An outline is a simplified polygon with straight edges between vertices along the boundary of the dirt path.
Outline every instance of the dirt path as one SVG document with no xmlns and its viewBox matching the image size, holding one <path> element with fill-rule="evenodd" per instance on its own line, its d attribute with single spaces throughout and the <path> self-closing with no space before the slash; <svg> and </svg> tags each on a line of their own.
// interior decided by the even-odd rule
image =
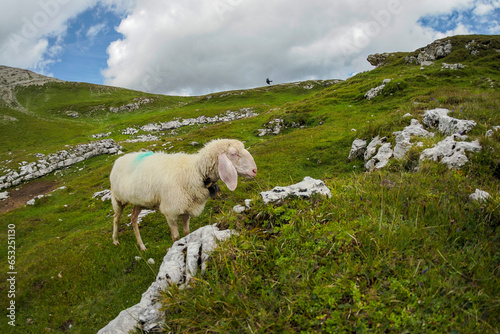
<svg viewBox="0 0 500 334">
<path fill-rule="evenodd" d="M 26 202 L 34 198 L 39 195 L 46 194 L 57 188 L 58 184 L 56 181 L 51 181 L 37 180 L 28 183 L 20 187 L 16 190 L 9 191 L 9 198 L 0 202 L 0 214 L 6 213 L 22 206 L 26 204 Z"/>
</svg>

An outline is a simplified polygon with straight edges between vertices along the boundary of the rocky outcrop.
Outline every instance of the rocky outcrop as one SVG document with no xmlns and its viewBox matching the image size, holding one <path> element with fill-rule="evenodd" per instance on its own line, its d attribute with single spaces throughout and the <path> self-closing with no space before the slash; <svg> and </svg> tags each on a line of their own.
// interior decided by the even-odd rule
<svg viewBox="0 0 500 334">
<path fill-rule="evenodd" d="M 109 110 L 110 111 L 114 113 L 123 112 L 129 112 L 134 111 L 140 108 L 142 105 L 151 103 L 152 101 L 151 99 L 147 98 L 138 98 L 136 102 L 130 103 L 117 107 L 110 107 Z"/>
<path fill-rule="evenodd" d="M 423 66 L 427 66 L 432 64 L 435 60 L 446 57 L 448 55 L 452 52 L 453 48 L 451 40 L 438 40 L 421 49 L 417 50 L 418 54 L 417 56 L 406 56 L 405 60 L 407 64 L 415 64 Z"/>
<path fill-rule="evenodd" d="M 447 115 L 451 110 L 440 108 L 424 111 L 424 116 L 423 123 L 429 127 L 433 128 L 437 128 L 441 133 L 449 135 L 454 134 L 458 134 L 462 135 L 470 131 L 472 128 L 476 126 L 476 122 L 471 120 L 465 120 L 454 118 Z"/>
<path fill-rule="evenodd" d="M 64 82 L 61 80 L 38 74 L 28 70 L 5 66 L 0 66 L 0 99 L 4 100 L 9 105 L 15 108 L 22 109 L 15 96 L 14 89 L 17 86 L 42 85 L 51 82 Z"/>
<path fill-rule="evenodd" d="M 331 192 L 326 186 L 323 181 L 314 179 L 310 177 L 305 177 L 302 181 L 296 184 L 284 187 L 278 186 L 269 191 L 259 193 L 266 204 L 271 203 L 280 203 L 286 198 L 290 196 L 303 197 L 309 197 L 314 194 L 318 194 L 328 196 L 326 197 L 331 197 Z"/>
<path fill-rule="evenodd" d="M 96 156 L 104 154 L 115 154 L 120 152 L 121 147 L 115 143 L 113 139 L 108 139 L 75 146 L 67 150 L 63 150 L 46 156 L 42 154 L 38 154 L 39 160 L 31 163 L 23 162 L 18 170 L 7 170 L 7 174 L 0 176 L 0 189 L 4 189 L 18 185 L 23 182 L 44 176 L 58 169 L 63 168 Z"/>
<path fill-rule="evenodd" d="M 409 150 L 413 145 L 411 142 L 411 137 L 433 137 L 435 134 L 424 129 L 417 119 L 412 119 L 410 125 L 406 127 L 401 131 L 395 132 L 392 134 L 396 136 L 396 144 L 394 148 L 394 156 L 396 159 L 400 159 L 404 157 Z"/>
<path fill-rule="evenodd" d="M 216 242 L 228 239 L 234 232 L 231 230 L 220 230 L 214 225 L 207 225 L 193 232 L 181 239 L 175 242 L 164 257 L 155 281 L 151 285 L 143 295 L 139 303 L 119 313 L 120 314 L 97 333 L 102 334 L 116 334 L 127 333 L 137 327 L 146 332 L 161 330 L 162 323 L 165 315 L 161 310 L 163 306 L 161 302 L 161 293 L 171 285 L 181 285 L 181 287 L 186 287 L 190 280 L 200 269 L 204 272 L 209 255 L 217 246 Z"/>
<path fill-rule="evenodd" d="M 367 61 L 373 66 L 378 67 L 386 65 L 386 61 L 387 59 L 391 54 L 387 53 L 381 53 L 383 54 L 377 53 L 375 54 L 370 55 L 367 57 Z"/>
<path fill-rule="evenodd" d="M 376 97 L 384 88 L 391 80 L 392 79 L 384 79 L 382 85 L 376 87 L 371 89 L 364 95 L 367 100 L 370 100 Z"/>
<path fill-rule="evenodd" d="M 392 145 L 388 142 L 385 142 L 386 138 L 385 137 L 381 139 L 377 136 L 369 144 L 365 153 L 365 168 L 369 171 L 382 168 L 386 166 L 389 160 L 393 155 Z M 372 154 L 372 152 L 376 152 L 376 154 Z M 380 148 L 377 147 L 380 145 Z"/>
<path fill-rule="evenodd" d="M 456 169 L 464 166 L 468 161 L 466 154 L 466 152 L 479 152 L 482 148 L 478 140 L 471 142 L 466 142 L 467 136 L 464 135 L 454 134 L 437 143 L 434 147 L 426 149 L 421 153 L 420 158 L 421 161 L 428 160 L 439 161 L 444 164 L 445 164 L 451 169 Z"/>
<path fill-rule="evenodd" d="M 478 140 L 471 142 L 464 141 L 468 138 L 462 134 L 469 132 L 476 125 L 475 121 L 458 119 L 448 116 L 449 109 L 436 108 L 438 109 L 426 110 L 424 113 L 423 123 L 430 128 L 437 128 L 441 133 L 448 134 L 453 134 L 434 146 L 423 151 L 420 156 L 421 161 L 428 160 L 439 161 L 451 168 L 459 168 L 465 165 L 468 161 L 466 154 L 468 152 L 476 152 L 482 149 Z M 353 143 L 349 155 L 348 160 L 352 161 L 357 158 L 363 157 L 365 161 L 365 167 L 367 171 L 384 167 L 392 156 L 398 159 L 403 159 L 414 144 L 410 141 L 414 137 L 433 137 L 435 134 L 427 130 L 421 125 L 417 119 L 412 119 L 410 125 L 406 127 L 401 131 L 394 132 L 396 144 L 393 151 L 387 137 L 381 138 L 377 135 L 367 146 L 365 141 L 361 139 L 356 139 Z M 494 127 L 494 130 L 489 130 L 487 135 L 491 136 L 499 127 Z M 422 142 L 416 145 L 423 146 Z"/>
<path fill-rule="evenodd" d="M 213 117 L 201 116 L 194 118 L 182 119 L 161 123 L 153 123 L 145 125 L 140 128 L 143 131 L 149 132 L 154 131 L 162 131 L 176 129 L 185 126 L 200 124 L 210 124 L 222 122 L 227 122 L 255 116 L 257 115 L 252 108 L 243 108 L 238 111 L 232 111 L 228 110 L 225 115 L 217 115 Z"/>
</svg>

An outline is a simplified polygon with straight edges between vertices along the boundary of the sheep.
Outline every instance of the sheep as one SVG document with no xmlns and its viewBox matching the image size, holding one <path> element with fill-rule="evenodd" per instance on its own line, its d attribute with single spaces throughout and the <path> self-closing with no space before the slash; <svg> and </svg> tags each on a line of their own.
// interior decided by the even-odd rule
<svg viewBox="0 0 500 334">
<path fill-rule="evenodd" d="M 174 154 L 143 152 L 129 153 L 117 159 L 114 164 L 110 174 L 111 190 L 111 200 L 114 211 L 113 224 L 113 243 L 118 246 L 118 223 L 124 207 L 128 204 L 134 205 L 131 217 L 133 229 L 139 246 L 142 251 L 146 250 L 141 238 L 137 224 L 137 219 L 141 210 L 146 208 L 160 211 L 165 217 L 170 228 L 173 241 L 179 240 L 177 221 L 181 217 L 184 235 L 189 234 L 189 219 L 200 215 L 209 197 L 218 191 L 218 186 L 214 183 L 221 179 L 232 192 L 237 188 L 237 175 L 254 178 L 257 172 L 257 167 L 252 156 L 244 147 L 243 143 L 237 140 L 225 139 L 217 139 L 209 142 L 195 154 L 178 153 Z"/>
</svg>

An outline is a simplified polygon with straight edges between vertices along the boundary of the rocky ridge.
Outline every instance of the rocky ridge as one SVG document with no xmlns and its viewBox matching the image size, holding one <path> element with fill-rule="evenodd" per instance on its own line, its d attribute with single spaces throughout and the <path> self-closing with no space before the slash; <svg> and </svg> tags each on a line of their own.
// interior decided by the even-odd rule
<svg viewBox="0 0 500 334">
<path fill-rule="evenodd" d="M 8 169 L 4 175 L 0 177 L 0 190 L 8 188 L 30 180 L 44 176 L 58 169 L 70 166 L 74 164 L 99 155 L 106 154 L 114 154 L 121 153 L 121 148 L 113 139 L 108 139 L 80 145 L 45 156 L 44 154 L 37 154 L 38 161 L 29 163 L 27 162 L 22 162 L 17 170 Z"/>
</svg>

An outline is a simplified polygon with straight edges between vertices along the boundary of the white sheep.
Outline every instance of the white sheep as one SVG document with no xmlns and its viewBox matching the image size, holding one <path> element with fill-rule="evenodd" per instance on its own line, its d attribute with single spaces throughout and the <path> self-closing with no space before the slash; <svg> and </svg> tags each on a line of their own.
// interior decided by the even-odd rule
<svg viewBox="0 0 500 334">
<path fill-rule="evenodd" d="M 116 160 L 110 174 L 111 190 L 111 199 L 114 211 L 113 242 L 118 246 L 118 223 L 124 207 L 128 204 L 134 205 L 131 219 L 137 242 L 141 250 L 147 250 L 141 239 L 137 223 L 137 218 L 141 210 L 145 208 L 159 210 L 166 218 L 174 241 L 179 239 L 179 235 L 177 223 L 179 215 L 182 219 L 184 235 L 189 233 L 189 217 L 200 215 L 209 197 L 215 193 L 218 188 L 215 184 L 220 178 L 232 192 L 237 187 L 237 174 L 251 178 L 256 177 L 257 167 L 252 156 L 244 147 L 243 143 L 237 140 L 222 139 L 209 142 L 197 154 L 188 154 L 180 153 L 174 154 L 143 152 L 137 152 L 124 155 Z"/>
</svg>

